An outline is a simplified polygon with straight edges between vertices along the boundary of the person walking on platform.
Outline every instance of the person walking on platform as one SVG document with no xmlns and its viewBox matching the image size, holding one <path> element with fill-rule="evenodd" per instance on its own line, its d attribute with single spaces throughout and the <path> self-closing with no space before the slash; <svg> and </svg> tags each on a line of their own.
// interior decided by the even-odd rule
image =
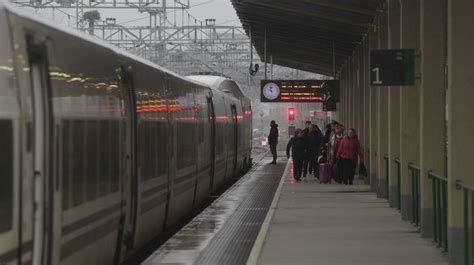
<svg viewBox="0 0 474 265">
<path fill-rule="evenodd" d="M 286 152 L 287 157 L 290 158 L 290 148 L 292 152 L 293 168 L 293 174 L 296 181 L 301 181 L 301 176 L 303 169 L 303 161 L 307 156 L 306 151 L 307 153 L 307 145 L 304 139 L 303 133 L 301 129 L 296 129 L 294 137 L 291 138 L 287 145 Z"/>
<path fill-rule="evenodd" d="M 344 127 L 340 123 L 333 121 L 333 134 L 332 138 L 329 143 L 330 147 L 330 162 L 333 166 L 336 162 L 337 158 L 336 156 L 341 142 L 344 137 Z"/>
<path fill-rule="evenodd" d="M 333 120 L 334 134 L 334 135 L 330 143 L 330 158 L 329 162 L 332 168 L 332 177 L 337 183 L 343 182 L 342 176 L 343 174 L 343 165 L 339 160 L 337 156 L 338 151 L 340 147 L 342 141 L 344 137 L 344 128 L 341 124 L 334 121 Z"/>
<path fill-rule="evenodd" d="M 308 141 L 308 146 L 309 168 L 309 173 L 312 174 L 313 172 L 315 177 L 318 177 L 319 173 L 319 167 L 317 163 L 317 160 L 321 152 L 321 146 L 323 141 L 323 137 L 322 133 L 317 125 L 313 124 L 312 124 L 310 128 L 309 136 Z"/>
<path fill-rule="evenodd" d="M 327 124 L 325 128 L 326 128 L 322 141 L 321 148 L 322 161 L 320 162 L 329 162 L 329 153 L 330 155 L 329 148 L 330 147 L 329 144 L 331 139 L 332 131 L 333 133 L 333 128 L 332 124 Z"/>
<path fill-rule="evenodd" d="M 310 139 L 311 127 L 312 124 L 311 121 L 306 121 L 305 124 L 305 129 L 302 130 L 302 132 L 303 138 L 306 144 L 309 144 Z M 303 161 L 303 178 L 305 178 L 308 172 L 309 162 L 310 160 L 309 153 L 307 153 L 306 156 Z M 311 172 L 310 173 L 311 175 Z"/>
<path fill-rule="evenodd" d="M 347 136 L 342 139 L 340 146 L 338 149 L 336 157 L 342 165 L 342 179 L 345 184 L 353 185 L 354 176 L 358 160 L 362 161 L 362 155 L 360 143 L 357 136 L 355 129 L 351 128 L 348 132 Z"/>
<path fill-rule="evenodd" d="M 270 128 L 271 126 L 270 132 L 268 136 L 268 141 L 272 155 L 273 155 L 273 161 L 270 163 L 272 164 L 276 164 L 277 156 L 277 152 L 278 136 L 279 134 L 278 129 L 278 125 L 273 119 L 270 123 Z"/>
</svg>

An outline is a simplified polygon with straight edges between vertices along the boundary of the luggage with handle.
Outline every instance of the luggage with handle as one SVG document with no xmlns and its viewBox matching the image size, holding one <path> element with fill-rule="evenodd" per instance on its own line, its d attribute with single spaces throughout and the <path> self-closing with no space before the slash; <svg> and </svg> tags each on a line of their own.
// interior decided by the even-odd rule
<svg viewBox="0 0 474 265">
<path fill-rule="evenodd" d="M 327 163 L 321 163 L 323 164 L 319 164 L 319 177 L 320 183 L 331 183 L 331 165 Z"/>
</svg>

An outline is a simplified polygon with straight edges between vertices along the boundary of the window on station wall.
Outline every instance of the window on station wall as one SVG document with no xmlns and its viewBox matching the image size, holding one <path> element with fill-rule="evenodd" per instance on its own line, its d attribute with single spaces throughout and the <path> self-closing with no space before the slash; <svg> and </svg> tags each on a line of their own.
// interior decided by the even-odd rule
<svg viewBox="0 0 474 265">
<path fill-rule="evenodd" d="M 196 158 L 195 149 L 195 123 L 178 123 L 177 130 L 177 152 L 178 162 L 177 160 L 178 169 L 180 169 L 191 166 L 195 163 L 195 156 Z"/>
<path fill-rule="evenodd" d="M 0 233 L 10 230 L 12 226 L 13 212 L 13 168 L 14 162 L 13 139 L 13 122 L 10 120 L 0 120 L 0 145 L 2 149 L 0 153 Z"/>
<path fill-rule="evenodd" d="M 121 124 L 119 120 L 63 120 L 62 125 L 62 191 L 63 196 L 62 201 L 64 210 L 75 207 L 87 202 L 91 201 L 119 190 L 120 174 L 120 160 L 121 144 L 120 140 Z"/>
</svg>

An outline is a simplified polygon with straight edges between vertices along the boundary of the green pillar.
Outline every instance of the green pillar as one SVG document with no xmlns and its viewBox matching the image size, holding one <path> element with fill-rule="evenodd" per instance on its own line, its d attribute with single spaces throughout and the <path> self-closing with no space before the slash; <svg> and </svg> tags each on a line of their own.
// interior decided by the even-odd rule
<svg viewBox="0 0 474 265">
<path fill-rule="evenodd" d="M 376 191 L 378 186 L 377 181 L 377 156 L 378 140 L 377 105 L 377 91 L 375 87 L 369 87 L 369 98 L 370 132 L 370 153 L 368 158 L 370 167 L 369 171 L 370 177 L 370 183 L 372 191 Z M 377 31 L 371 31 L 369 35 L 370 46 L 370 50 L 379 48 L 378 47 Z"/>
<path fill-rule="evenodd" d="M 352 79 L 353 73 L 353 58 L 351 55 L 348 60 L 348 69 L 347 74 L 348 78 L 347 83 L 348 81 L 348 116 L 347 123 L 344 124 L 346 130 L 350 127 L 352 126 L 353 120 L 353 106 L 354 104 L 353 99 L 353 95 L 354 91 Z"/>
<path fill-rule="evenodd" d="M 462 260 L 464 256 L 463 223 L 463 193 L 455 188 L 455 181 L 460 180 L 469 185 L 474 186 L 474 142 L 471 137 L 474 130 L 474 117 L 473 113 L 474 93 L 473 85 L 474 53 L 472 48 L 474 44 L 474 16 L 472 12 L 474 8 L 474 1 L 468 0 L 448 0 L 448 80 L 447 98 L 448 102 L 448 179 L 448 223 L 449 257 L 451 265 L 463 264 Z"/>
<path fill-rule="evenodd" d="M 378 179 L 377 196 L 383 198 L 388 198 L 388 183 L 386 167 L 386 162 L 384 157 L 388 152 L 388 87 L 382 86 L 373 88 L 377 91 L 377 122 L 378 126 L 377 165 L 377 175 Z M 378 17 L 378 41 L 379 49 L 386 49 L 387 47 L 388 20 L 387 11 L 387 5 L 384 5 L 384 9 Z"/>
<path fill-rule="evenodd" d="M 342 107 L 341 111 L 342 115 L 341 114 L 340 122 L 345 122 L 347 117 L 347 112 L 346 114 L 347 108 L 347 104 L 346 106 L 347 100 L 346 101 L 347 95 L 347 86 L 346 82 L 347 78 L 346 70 L 346 66 L 343 66 L 343 67 L 341 71 L 341 86 L 342 84 L 341 93 L 341 103 Z"/>
<path fill-rule="evenodd" d="M 427 170 L 433 170 L 437 175 L 446 176 L 446 135 L 445 129 L 446 125 L 445 101 L 446 85 L 445 66 L 447 62 L 446 39 L 446 18 L 446 0 L 430 1 L 432 0 L 421 0 L 421 74 L 420 97 L 420 168 L 422 173 L 421 178 L 421 233 L 422 237 L 433 237 L 433 216 L 432 181 L 427 178 Z"/>
<path fill-rule="evenodd" d="M 371 88 L 369 84 L 369 57 L 370 52 L 369 37 L 365 36 L 363 40 L 363 57 L 364 65 L 363 69 L 364 71 L 363 78 L 364 76 L 363 85 L 363 104 L 364 126 L 364 131 L 362 136 L 364 139 L 364 144 L 363 148 L 364 156 L 364 162 L 367 169 L 370 169 L 370 127 L 370 90 Z M 370 174 L 367 179 L 368 183 L 370 179 Z"/>
<path fill-rule="evenodd" d="M 398 168 L 393 159 L 400 157 L 400 86 L 393 86 L 389 88 L 388 95 L 388 123 L 389 127 L 388 134 L 389 171 L 389 178 L 390 194 L 389 199 L 391 207 L 399 207 L 399 203 Z M 390 49 L 396 49 L 400 48 L 400 2 L 397 0 L 389 0 L 388 21 L 389 28 L 388 33 L 388 45 Z"/>
<path fill-rule="evenodd" d="M 401 211 L 403 220 L 411 220 L 412 214 L 412 195 L 411 174 L 408 168 L 408 164 L 412 163 L 419 166 L 419 160 L 420 156 L 419 151 L 419 126 L 420 121 L 419 117 L 420 87 L 419 80 L 416 80 L 414 86 L 406 86 L 401 88 L 400 108 L 401 112 L 400 141 L 401 179 Z M 402 48 L 420 50 L 420 0 L 402 0 L 401 16 L 402 40 Z M 420 68 L 417 65 L 416 69 Z"/>
<path fill-rule="evenodd" d="M 357 58 L 358 65 L 357 70 L 357 95 L 358 107 L 357 112 L 358 122 L 356 126 L 356 129 L 358 133 L 359 137 L 359 141 L 360 141 L 362 146 L 365 144 L 364 139 L 364 122 L 365 118 L 363 110 L 364 95 L 363 90 L 364 90 L 363 75 L 364 71 L 363 58 L 364 53 L 363 46 L 361 43 L 358 47 Z"/>
</svg>

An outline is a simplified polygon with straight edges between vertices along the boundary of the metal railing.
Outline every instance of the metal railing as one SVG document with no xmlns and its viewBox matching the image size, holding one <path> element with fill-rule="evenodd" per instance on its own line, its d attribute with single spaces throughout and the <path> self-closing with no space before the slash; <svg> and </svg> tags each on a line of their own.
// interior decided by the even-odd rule
<svg viewBox="0 0 474 265">
<path fill-rule="evenodd" d="M 420 195 L 421 190 L 420 187 L 420 175 L 421 169 L 413 164 L 414 163 L 409 163 L 407 168 L 411 171 L 412 189 L 412 222 L 417 226 L 419 226 L 420 218 L 420 210 L 421 206 Z"/>
<path fill-rule="evenodd" d="M 389 157 L 386 153 L 386 155 L 384 155 L 385 164 L 385 168 L 386 184 L 386 192 L 387 200 L 389 200 Z"/>
<path fill-rule="evenodd" d="M 444 177 L 437 175 L 431 170 L 428 173 L 428 178 L 432 180 L 432 192 L 433 214 L 433 241 L 437 243 L 438 247 L 443 247 L 445 252 L 448 250 L 447 227 L 447 211 L 448 207 L 447 200 L 447 191 L 448 179 Z"/>
<path fill-rule="evenodd" d="M 456 182 L 456 188 L 459 190 L 463 190 L 464 196 L 464 206 L 463 204 L 464 212 L 464 264 L 467 265 L 472 264 L 474 249 L 473 239 L 474 239 L 474 224 L 474 187 L 469 186 L 465 184 L 462 181 L 458 180 Z M 469 219 L 471 219 L 471 235 L 469 235 Z M 471 218 L 469 218 L 469 204 L 471 204 Z M 471 203 L 469 203 L 469 197 L 471 197 Z"/>
</svg>

